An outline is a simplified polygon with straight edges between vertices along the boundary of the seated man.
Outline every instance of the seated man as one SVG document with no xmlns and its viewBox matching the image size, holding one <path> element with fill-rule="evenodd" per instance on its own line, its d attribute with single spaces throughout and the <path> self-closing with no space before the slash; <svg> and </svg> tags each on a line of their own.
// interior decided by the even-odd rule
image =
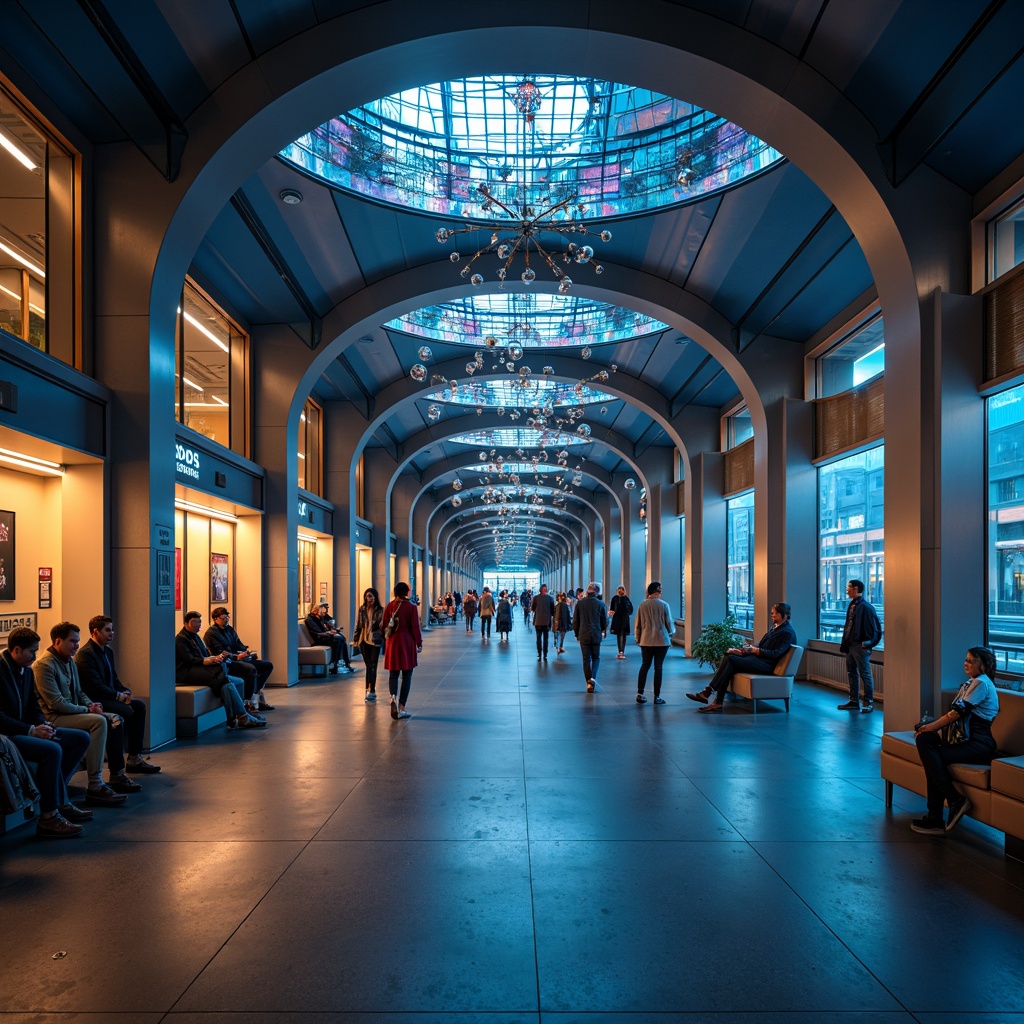
<svg viewBox="0 0 1024 1024">
<path fill-rule="evenodd" d="M 273 664 L 259 659 L 256 651 L 245 645 L 234 628 L 230 624 L 230 614 L 224 606 L 217 606 L 211 613 L 213 623 L 204 633 L 204 641 L 212 654 L 228 653 L 230 657 L 223 664 L 228 674 L 243 679 L 245 707 L 248 712 L 258 716 L 260 712 L 276 710 L 266 701 L 264 687 L 274 668 Z"/>
<path fill-rule="evenodd" d="M 83 691 L 102 705 L 104 711 L 115 713 L 123 719 L 123 728 L 114 731 L 114 736 L 121 734 L 122 743 L 127 752 L 126 772 L 140 774 L 160 772 L 160 767 L 147 761 L 142 757 L 147 709 L 144 701 L 132 697 L 131 691 L 120 681 L 115 668 L 113 651 L 110 645 L 114 635 L 112 617 L 98 614 L 89 620 L 90 637 L 74 657 Z"/>
<path fill-rule="evenodd" d="M 257 718 L 246 711 L 238 691 L 225 672 L 222 664 L 230 658 L 226 651 L 213 656 L 199 635 L 202 625 L 202 615 L 197 611 L 186 611 L 183 619 L 184 625 L 177 635 L 175 644 L 176 666 L 175 685 L 208 685 L 220 698 L 225 707 L 228 729 L 265 727 L 267 723 L 262 717 Z"/>
<path fill-rule="evenodd" d="M 780 602 L 773 605 L 771 613 L 772 628 L 761 638 L 757 645 L 745 645 L 740 648 L 730 648 L 719 666 L 708 687 L 698 692 L 685 694 L 688 698 L 703 704 L 697 713 L 708 713 L 721 712 L 725 693 L 734 675 L 738 673 L 751 674 L 770 674 L 774 672 L 776 664 L 796 642 L 796 634 L 790 622 L 791 609 L 789 604 Z"/>
<path fill-rule="evenodd" d="M 89 746 L 89 732 L 67 728 L 58 730 L 46 722 L 39 705 L 31 667 L 37 655 L 40 641 L 39 635 L 27 627 L 17 627 L 8 634 L 7 648 L 0 656 L 0 733 L 8 737 L 25 760 L 36 764 L 35 780 L 40 793 L 40 818 L 37 824 L 37 834 L 48 837 L 65 838 L 77 836 L 83 831 L 81 823 L 92 819 L 93 813 L 70 803 L 66 784 L 75 773 Z"/>
<path fill-rule="evenodd" d="M 339 670 L 342 663 L 346 672 L 350 673 L 355 672 L 350 663 L 347 642 L 339 629 L 333 627 L 327 622 L 328 612 L 328 604 L 324 602 L 311 610 L 305 621 L 306 627 L 315 646 L 331 646 L 331 663 L 329 667 L 331 671 Z"/>
<path fill-rule="evenodd" d="M 124 771 L 123 741 L 120 734 L 107 737 L 123 724 L 120 716 L 103 711 L 102 705 L 86 695 L 81 686 L 74 658 L 80 644 L 80 627 L 64 620 L 50 629 L 51 645 L 35 663 L 33 671 L 40 708 L 49 724 L 59 729 L 84 729 L 90 734 L 90 743 L 86 753 L 88 779 L 87 802 L 105 805 L 119 805 L 125 802 L 127 793 L 140 791 L 141 787 L 127 777 Z M 102 775 L 104 751 L 108 762 L 110 785 L 104 785 Z"/>
</svg>

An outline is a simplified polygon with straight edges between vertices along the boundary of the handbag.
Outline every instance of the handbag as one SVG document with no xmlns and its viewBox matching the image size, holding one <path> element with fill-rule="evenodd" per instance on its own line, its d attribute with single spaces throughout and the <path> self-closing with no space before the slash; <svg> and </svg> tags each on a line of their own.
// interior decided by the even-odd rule
<svg viewBox="0 0 1024 1024">
<path fill-rule="evenodd" d="M 389 620 L 384 630 L 384 636 L 386 639 L 390 639 L 398 629 L 398 609 L 396 609 Z"/>
<path fill-rule="evenodd" d="M 968 684 L 964 684 L 950 706 L 950 710 L 954 711 L 960 716 L 941 730 L 944 744 L 950 746 L 959 745 L 967 742 L 970 738 L 970 712 L 963 700 Z"/>
</svg>

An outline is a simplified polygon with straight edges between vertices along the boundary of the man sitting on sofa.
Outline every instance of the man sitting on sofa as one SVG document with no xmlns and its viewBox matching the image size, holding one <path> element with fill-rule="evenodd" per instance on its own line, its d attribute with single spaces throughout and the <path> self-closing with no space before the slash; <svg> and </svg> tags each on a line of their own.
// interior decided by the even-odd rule
<svg viewBox="0 0 1024 1024">
<path fill-rule="evenodd" d="M 257 653 L 242 642 L 236 630 L 230 624 L 230 614 L 224 606 L 217 606 L 211 612 L 212 623 L 204 635 L 204 642 L 213 654 L 228 653 L 230 657 L 223 663 L 227 673 L 243 679 L 245 708 L 251 714 L 275 710 L 266 700 L 264 687 L 274 668 L 273 664 L 259 659 Z"/>
</svg>

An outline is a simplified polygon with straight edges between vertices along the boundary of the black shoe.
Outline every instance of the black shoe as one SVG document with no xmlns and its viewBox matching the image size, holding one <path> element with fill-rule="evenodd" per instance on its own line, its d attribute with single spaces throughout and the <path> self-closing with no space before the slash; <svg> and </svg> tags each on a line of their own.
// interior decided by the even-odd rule
<svg viewBox="0 0 1024 1024">
<path fill-rule="evenodd" d="M 255 717 L 247 713 L 244 717 L 236 719 L 237 727 L 241 729 L 254 728 L 266 728 L 267 723 L 264 719 Z"/>
<path fill-rule="evenodd" d="M 275 706 L 271 705 L 261 698 L 257 706 L 257 711 L 261 712 L 268 711 L 272 711 L 277 710 Z"/>
<path fill-rule="evenodd" d="M 153 774 L 161 771 L 160 766 L 155 765 L 147 761 L 141 759 L 136 762 L 128 762 L 125 767 L 125 771 L 130 774 Z"/>
<path fill-rule="evenodd" d="M 46 819 L 40 818 L 37 823 L 36 834 L 41 837 L 50 838 L 70 838 L 78 836 L 82 833 L 83 829 L 81 825 L 69 822 L 58 812 Z"/>
<path fill-rule="evenodd" d="M 116 793 L 127 794 L 141 792 L 143 787 L 139 784 L 130 779 L 122 772 L 111 777 L 108 787 Z"/>
<path fill-rule="evenodd" d="M 390 712 L 392 719 L 399 720 L 399 712 L 396 700 L 394 697 L 391 697 Z"/>
<path fill-rule="evenodd" d="M 67 820 L 74 824 L 78 824 L 88 821 L 93 820 L 94 816 L 93 812 L 79 807 L 71 803 L 67 803 L 58 808 L 59 813 Z"/>
<path fill-rule="evenodd" d="M 945 832 L 950 832 L 958 823 L 961 818 L 971 807 L 971 802 L 968 797 L 962 796 L 959 801 L 949 804 L 949 810 L 948 819 L 945 825 Z"/>
<path fill-rule="evenodd" d="M 863 714 L 872 713 L 874 710 L 874 706 L 873 702 L 869 702 L 864 704 L 861 708 L 861 713 Z"/>
<path fill-rule="evenodd" d="M 943 822 L 941 818 L 936 819 L 925 816 L 924 818 L 911 820 L 911 830 L 919 834 L 932 835 L 944 835 L 946 830 Z"/>
<path fill-rule="evenodd" d="M 86 796 L 86 802 L 100 805 L 113 806 L 118 806 L 124 804 L 127 800 L 127 796 L 116 792 L 109 786 L 101 784 L 95 787 L 91 786 L 87 789 Z"/>
<path fill-rule="evenodd" d="M 687 692 L 685 696 L 694 701 L 703 704 L 707 703 L 712 693 L 712 689 L 709 687 L 701 691 L 695 692 Z"/>
<path fill-rule="evenodd" d="M 860 709 L 860 704 L 858 700 L 850 700 L 844 704 L 837 705 L 837 710 L 852 710 L 856 711 Z"/>
<path fill-rule="evenodd" d="M 636 704 L 644 704 L 648 702 L 646 697 L 643 694 L 639 693 L 636 696 Z"/>
<path fill-rule="evenodd" d="M 654 697 L 654 705 L 666 705 L 666 700 L 659 696 Z"/>
</svg>

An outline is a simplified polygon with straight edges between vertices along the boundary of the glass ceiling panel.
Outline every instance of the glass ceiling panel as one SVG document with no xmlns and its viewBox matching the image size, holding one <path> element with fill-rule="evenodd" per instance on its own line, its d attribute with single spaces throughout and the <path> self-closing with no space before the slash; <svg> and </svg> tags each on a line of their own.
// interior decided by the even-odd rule
<svg viewBox="0 0 1024 1024">
<path fill-rule="evenodd" d="M 521 448 L 525 450 L 541 447 L 561 446 L 565 447 L 588 443 L 590 438 L 555 430 L 538 430 L 525 427 L 523 428 L 495 428 L 487 430 L 469 432 L 449 438 L 450 442 L 486 448 Z"/>
<path fill-rule="evenodd" d="M 540 211 L 568 198 L 584 207 L 583 216 L 607 217 L 634 213 L 692 200 L 730 186 L 782 159 L 777 151 L 724 118 L 686 102 L 644 89 L 599 79 L 554 75 L 495 75 L 437 83 L 392 94 L 338 116 L 296 140 L 280 156 L 334 186 L 384 203 L 460 218 L 482 219 L 478 186 L 484 183 L 495 197 L 512 206 L 532 205 Z"/>
<path fill-rule="evenodd" d="M 667 330 L 667 325 L 641 313 L 611 304 L 574 296 L 536 292 L 520 293 L 499 292 L 491 294 L 472 294 L 460 299 L 419 309 L 388 322 L 386 328 L 421 338 L 482 348 L 518 344 L 525 348 L 554 347 L 574 347 L 620 342 Z M 495 344 L 488 346 L 488 339 L 493 339 Z"/>
<path fill-rule="evenodd" d="M 610 396 L 581 384 L 573 384 L 555 381 L 542 377 L 533 376 L 482 380 L 460 383 L 454 398 L 449 387 L 426 396 L 428 400 L 447 404 L 505 408 L 543 408 L 549 404 L 555 407 L 593 404 L 612 400 Z"/>
</svg>

